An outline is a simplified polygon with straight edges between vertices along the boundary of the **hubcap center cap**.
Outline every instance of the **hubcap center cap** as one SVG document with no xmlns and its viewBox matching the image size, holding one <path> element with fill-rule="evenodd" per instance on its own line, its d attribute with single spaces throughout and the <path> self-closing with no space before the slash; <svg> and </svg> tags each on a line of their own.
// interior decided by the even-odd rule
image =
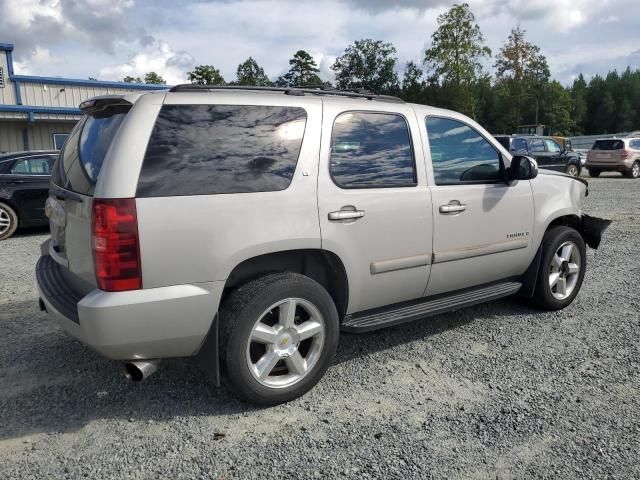
<svg viewBox="0 0 640 480">
<path fill-rule="evenodd" d="M 280 332 L 278 336 L 277 340 L 275 344 L 276 350 L 282 357 L 287 357 L 291 355 L 296 352 L 300 342 L 299 336 L 295 330 L 291 329 L 287 329 Z"/>
</svg>

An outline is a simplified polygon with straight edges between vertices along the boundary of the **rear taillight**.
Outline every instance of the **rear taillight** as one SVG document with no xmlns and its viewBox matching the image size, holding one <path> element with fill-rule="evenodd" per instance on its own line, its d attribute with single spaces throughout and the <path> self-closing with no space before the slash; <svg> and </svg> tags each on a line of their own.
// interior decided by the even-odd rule
<svg viewBox="0 0 640 480">
<path fill-rule="evenodd" d="M 92 229 L 92 247 L 95 272 L 98 288 L 107 291 L 119 291 L 134 290 L 142 288 L 141 268 L 137 219 L 135 199 L 93 199 Z"/>
<path fill-rule="evenodd" d="M 621 158 L 625 159 L 629 157 L 630 153 L 630 152 L 626 150 L 623 150 L 619 152 L 620 158 Z"/>
</svg>

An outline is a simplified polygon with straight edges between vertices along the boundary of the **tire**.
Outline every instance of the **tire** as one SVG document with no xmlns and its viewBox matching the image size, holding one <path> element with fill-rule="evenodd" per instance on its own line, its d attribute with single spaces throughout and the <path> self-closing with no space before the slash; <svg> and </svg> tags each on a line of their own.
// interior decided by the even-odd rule
<svg viewBox="0 0 640 480">
<path fill-rule="evenodd" d="M 578 293 L 582 284 L 586 268 L 586 248 L 583 238 L 575 229 L 564 226 L 555 226 L 548 230 L 543 237 L 541 262 L 534 294 L 532 300 L 535 305 L 546 310 L 561 310 L 570 304 Z M 578 266 L 578 271 L 571 272 Z M 569 244 L 572 248 L 568 249 Z"/>
<path fill-rule="evenodd" d="M 579 177 L 580 173 L 580 170 L 578 166 L 574 164 L 570 164 L 566 167 L 566 171 L 565 173 L 573 177 Z"/>
<path fill-rule="evenodd" d="M 15 232 L 18 226 L 18 217 L 16 213 L 9 205 L 0 202 L 0 240 L 4 240 L 12 236 Z"/>
<path fill-rule="evenodd" d="M 601 172 L 600 170 L 596 169 L 589 169 L 588 172 L 590 176 L 596 178 L 600 176 Z"/>
<path fill-rule="evenodd" d="M 225 300 L 220 312 L 220 352 L 223 369 L 235 393 L 244 400 L 263 405 L 274 405 L 292 400 L 304 394 L 318 383 L 331 363 L 337 347 L 339 335 L 338 313 L 331 297 L 321 285 L 306 276 L 292 273 L 279 273 L 265 276 L 244 285 L 235 291 Z"/>
<path fill-rule="evenodd" d="M 640 161 L 635 161 L 630 169 L 626 170 L 625 169 L 624 175 L 628 178 L 630 178 L 635 179 L 640 178 Z"/>
</svg>

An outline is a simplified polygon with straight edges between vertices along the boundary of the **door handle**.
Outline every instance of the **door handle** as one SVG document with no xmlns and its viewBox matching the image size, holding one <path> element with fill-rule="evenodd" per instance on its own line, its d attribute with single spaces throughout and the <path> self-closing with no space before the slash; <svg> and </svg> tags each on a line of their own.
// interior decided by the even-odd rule
<svg viewBox="0 0 640 480">
<path fill-rule="evenodd" d="M 341 211 L 336 211 L 328 213 L 328 219 L 331 221 L 338 221 L 343 220 L 356 219 L 364 217 L 365 213 L 363 210 L 339 210 Z"/>
<path fill-rule="evenodd" d="M 450 203 L 445 205 L 441 205 L 439 208 L 440 213 L 445 214 L 454 214 L 462 212 L 466 210 L 466 204 L 462 204 L 457 201 L 451 201 Z"/>
</svg>

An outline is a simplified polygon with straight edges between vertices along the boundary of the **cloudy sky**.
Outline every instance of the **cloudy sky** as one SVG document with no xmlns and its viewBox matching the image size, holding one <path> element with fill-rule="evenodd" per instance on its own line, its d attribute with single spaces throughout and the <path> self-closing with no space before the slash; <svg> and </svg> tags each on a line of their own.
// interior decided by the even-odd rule
<svg viewBox="0 0 640 480">
<path fill-rule="evenodd" d="M 77 78 L 95 77 L 106 80 L 120 80 L 127 75 L 141 76 L 148 71 L 157 71 L 170 83 L 185 82 L 185 72 L 198 64 L 214 64 L 227 80 L 233 80 L 238 63 L 252 55 L 273 79 L 287 71 L 289 58 L 300 48 L 309 51 L 320 65 L 322 78 L 332 80 L 330 64 L 353 40 L 367 37 L 392 42 L 398 50 L 399 70 L 410 60 L 421 62 L 430 37 L 437 25 L 437 16 L 451 6 L 453 2 L 440 0 L 57 0 L 0 0 L 0 42 L 15 43 L 16 73 Z M 468 0 L 489 46 L 496 54 L 512 27 L 519 23 L 528 33 L 529 39 L 540 46 L 550 65 L 552 76 L 567 85 L 579 71 L 589 75 L 629 66 L 640 68 L 640 0 Z"/>
</svg>

